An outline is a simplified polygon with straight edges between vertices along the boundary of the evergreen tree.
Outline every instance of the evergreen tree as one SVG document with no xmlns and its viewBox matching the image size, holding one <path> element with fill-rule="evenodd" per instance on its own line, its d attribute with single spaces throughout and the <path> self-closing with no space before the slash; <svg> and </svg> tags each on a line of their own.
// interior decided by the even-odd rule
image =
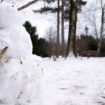
<svg viewBox="0 0 105 105">
<path fill-rule="evenodd" d="M 23 26 L 25 27 L 31 38 L 33 47 L 33 54 L 36 54 L 37 46 L 38 37 L 36 27 L 32 26 L 31 26 L 30 22 L 26 21 L 24 25 Z"/>
<path fill-rule="evenodd" d="M 38 36 L 37 32 L 36 27 L 32 26 L 30 22 L 26 21 L 24 25 L 23 25 L 29 34 L 31 38 L 33 47 L 33 54 L 35 54 L 42 57 L 46 57 L 50 56 L 47 51 L 48 50 L 47 47 L 49 44 L 44 38 L 38 38 Z"/>
</svg>

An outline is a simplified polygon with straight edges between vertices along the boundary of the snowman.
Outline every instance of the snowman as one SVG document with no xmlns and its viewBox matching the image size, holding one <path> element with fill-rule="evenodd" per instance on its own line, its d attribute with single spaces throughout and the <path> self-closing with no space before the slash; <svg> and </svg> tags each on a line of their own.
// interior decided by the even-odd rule
<svg viewBox="0 0 105 105">
<path fill-rule="evenodd" d="M 27 56 L 32 54 L 32 45 L 31 40 L 29 34 L 28 34 L 23 26 L 23 17 L 21 13 L 19 12 L 18 11 L 15 7 L 13 7 L 10 5 L 4 2 L 2 3 L 0 3 L 0 60 L 4 59 L 15 58 L 19 58 Z"/>
</svg>

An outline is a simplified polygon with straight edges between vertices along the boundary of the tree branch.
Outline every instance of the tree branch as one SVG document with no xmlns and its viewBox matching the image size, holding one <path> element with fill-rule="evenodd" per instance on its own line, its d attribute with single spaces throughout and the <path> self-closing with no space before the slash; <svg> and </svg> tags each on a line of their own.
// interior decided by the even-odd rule
<svg viewBox="0 0 105 105">
<path fill-rule="evenodd" d="M 33 0 L 24 5 L 18 8 L 18 11 L 20 11 L 24 9 L 38 1 L 39 0 Z"/>
</svg>

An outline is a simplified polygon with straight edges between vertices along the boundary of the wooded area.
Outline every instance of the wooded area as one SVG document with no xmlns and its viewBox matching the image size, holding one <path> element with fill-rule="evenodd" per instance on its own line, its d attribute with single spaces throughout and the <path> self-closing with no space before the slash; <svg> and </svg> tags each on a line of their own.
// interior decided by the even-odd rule
<svg viewBox="0 0 105 105">
<path fill-rule="evenodd" d="M 30 22 L 26 22 L 24 25 L 26 29 L 29 33 L 30 34 L 33 46 L 33 53 L 44 57 L 47 56 L 53 56 L 60 57 L 58 56 L 68 57 L 73 55 L 73 56 L 77 57 L 78 55 L 85 56 L 105 56 L 105 45 L 104 40 L 105 40 L 104 36 L 105 26 L 104 27 L 105 21 L 105 5 L 103 2 L 103 0 L 100 0 L 101 17 L 100 18 L 101 22 L 100 23 L 101 25 L 99 34 L 98 32 L 95 19 L 96 18 L 94 14 L 93 16 L 93 20 L 90 19 L 90 23 L 93 24 L 94 29 L 95 31 L 95 35 L 87 35 L 88 33 L 88 29 L 87 25 L 85 28 L 86 36 L 85 34 L 81 34 L 79 38 L 76 33 L 77 31 L 78 13 L 81 13 L 82 9 L 82 6 L 86 6 L 86 3 L 89 1 L 77 0 L 43 0 L 44 2 L 49 4 L 55 2 L 57 6 L 57 7 L 44 6 L 38 10 L 33 10 L 34 13 L 42 13 L 49 12 L 55 14 L 56 14 L 56 33 L 57 34 L 53 33 L 53 29 L 50 30 L 49 36 L 49 40 L 45 40 L 47 39 L 45 38 L 38 39 L 38 35 L 36 35 L 36 28 L 38 27 L 33 27 Z M 33 0 L 18 8 L 19 12 L 20 11 L 26 8 L 35 3 L 41 1 L 39 0 Z M 69 23 L 68 28 L 68 38 L 66 41 L 65 36 L 65 22 L 67 22 Z M 41 43 L 38 45 L 39 41 Z M 0 1 L 3 2 L 3 0 Z M 47 47 L 44 46 L 48 45 L 47 46 Z M 40 46 L 40 48 L 37 47 Z M 42 50 L 43 48 L 43 52 Z M 54 34 L 56 35 L 53 35 Z M 42 51 L 39 51 L 40 50 Z"/>
</svg>

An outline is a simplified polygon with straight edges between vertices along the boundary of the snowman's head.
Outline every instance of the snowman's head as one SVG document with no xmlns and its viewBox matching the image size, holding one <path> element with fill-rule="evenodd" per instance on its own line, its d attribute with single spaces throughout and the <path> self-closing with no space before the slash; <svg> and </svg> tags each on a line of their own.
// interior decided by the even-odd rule
<svg viewBox="0 0 105 105">
<path fill-rule="evenodd" d="M 13 7 L 9 4 L 5 2 L 1 3 L 0 4 L 0 29 L 8 28 L 13 27 L 14 27 L 21 24 L 22 26 L 22 19 L 19 14 L 19 13 L 15 7 Z"/>
</svg>

